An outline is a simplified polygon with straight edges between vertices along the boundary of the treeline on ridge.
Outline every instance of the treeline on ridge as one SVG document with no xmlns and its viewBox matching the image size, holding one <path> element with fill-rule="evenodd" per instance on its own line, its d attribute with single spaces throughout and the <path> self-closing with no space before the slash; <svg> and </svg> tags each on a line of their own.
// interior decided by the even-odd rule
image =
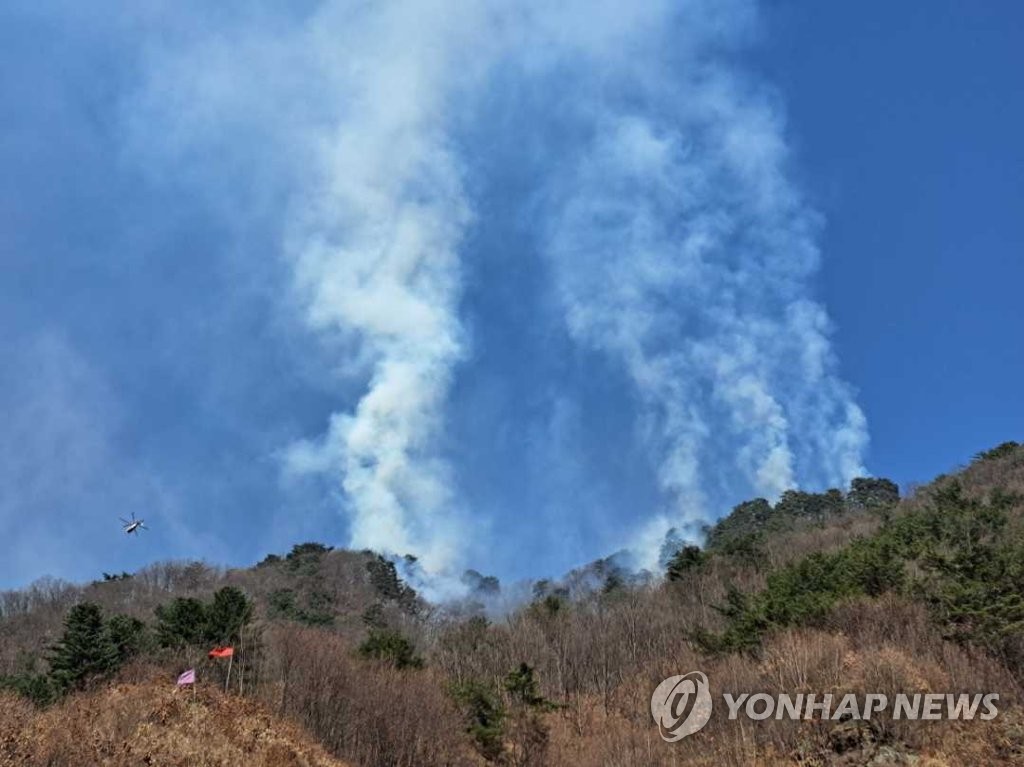
<svg viewBox="0 0 1024 767">
<path fill-rule="evenodd" d="M 231 693 L 255 697 L 310 730 L 332 753 L 359 765 L 708 764 L 862 764 L 883 754 L 895 764 L 934 754 L 955 764 L 1003 763 L 1024 757 L 1024 718 L 1020 713 L 1024 654 L 1024 446 L 1009 442 L 978 455 L 964 470 L 917 488 L 904 499 L 887 479 L 857 479 L 847 491 L 787 492 L 773 505 L 760 498 L 743 503 L 708 529 L 702 548 L 678 541 L 665 550 L 663 578 L 628 572 L 611 556 L 558 580 L 537 582 L 525 603 L 503 615 L 488 613 L 486 604 L 501 588 L 495 579 L 472 571 L 465 576 L 473 596 L 459 603 L 430 605 L 399 573 L 416 572 L 416 562 L 308 543 L 245 570 L 221 571 L 195 563 L 157 565 L 135 574 L 109 575 L 82 588 L 47 581 L 23 591 L 0 594 L 0 671 L 6 686 L 45 705 L 59 705 L 59 697 L 156 667 L 172 675 L 191 664 L 218 686 L 226 681 L 223 664 L 204 659 L 213 644 L 239 645 Z M 859 729 L 832 722 L 769 722 L 744 730 L 715 717 L 701 737 L 663 745 L 649 720 L 649 694 L 663 678 L 695 669 L 705 670 L 715 691 L 835 692 L 997 691 L 1005 712 L 993 722 L 973 722 L 971 727 L 881 720 Z"/>
</svg>

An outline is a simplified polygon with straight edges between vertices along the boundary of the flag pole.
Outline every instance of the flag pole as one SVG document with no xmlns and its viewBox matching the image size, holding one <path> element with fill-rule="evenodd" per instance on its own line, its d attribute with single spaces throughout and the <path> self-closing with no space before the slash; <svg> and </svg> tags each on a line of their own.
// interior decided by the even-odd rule
<svg viewBox="0 0 1024 767">
<path fill-rule="evenodd" d="M 227 673 L 227 677 L 225 683 L 225 692 L 228 693 L 228 688 L 230 681 L 230 677 L 233 660 L 233 651 L 232 654 L 229 658 L 229 667 Z"/>
<path fill-rule="evenodd" d="M 240 664 L 239 683 L 239 695 L 241 696 L 243 693 L 244 669 L 244 663 L 240 659 Z M 244 627 L 239 628 L 239 651 L 244 654 Z"/>
</svg>

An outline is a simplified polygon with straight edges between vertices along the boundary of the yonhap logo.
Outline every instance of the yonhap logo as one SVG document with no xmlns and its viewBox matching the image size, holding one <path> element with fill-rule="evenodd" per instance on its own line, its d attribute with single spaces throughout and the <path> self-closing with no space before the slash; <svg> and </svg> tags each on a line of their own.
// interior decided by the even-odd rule
<svg viewBox="0 0 1024 767">
<path fill-rule="evenodd" d="M 675 742 L 702 729 L 709 721 L 712 711 L 712 701 L 706 676 L 701 671 L 694 671 L 687 674 L 670 677 L 661 682 L 653 693 L 651 701 L 651 713 L 658 726 L 661 737 L 668 742 Z"/>
<path fill-rule="evenodd" d="M 874 717 L 889 717 L 893 720 L 975 720 L 990 721 L 999 715 L 999 693 L 899 693 L 892 696 L 882 693 L 847 693 L 842 695 L 830 693 L 761 693 L 722 694 L 730 722 L 736 720 L 741 713 L 754 722 L 770 719 L 798 721 L 821 721 L 870 720 Z M 708 722 L 712 713 L 712 700 L 706 675 L 698 670 L 687 674 L 669 677 L 661 682 L 653 692 L 651 700 L 651 713 L 661 736 L 666 742 L 676 742 L 701 730 Z"/>
</svg>

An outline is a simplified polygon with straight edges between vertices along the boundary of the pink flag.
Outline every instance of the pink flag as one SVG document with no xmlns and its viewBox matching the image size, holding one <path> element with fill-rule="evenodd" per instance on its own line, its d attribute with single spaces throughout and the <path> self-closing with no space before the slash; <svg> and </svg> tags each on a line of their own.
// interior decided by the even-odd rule
<svg viewBox="0 0 1024 767">
<path fill-rule="evenodd" d="M 177 687 L 193 684 L 195 683 L 195 668 L 186 671 L 177 678 Z"/>
</svg>

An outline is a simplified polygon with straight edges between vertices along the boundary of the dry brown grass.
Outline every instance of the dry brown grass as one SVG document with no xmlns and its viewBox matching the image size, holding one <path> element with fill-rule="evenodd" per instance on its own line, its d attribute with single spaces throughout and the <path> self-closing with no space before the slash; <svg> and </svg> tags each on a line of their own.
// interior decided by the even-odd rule
<svg viewBox="0 0 1024 767">
<path fill-rule="evenodd" d="M 144 682 L 115 684 L 89 693 L 74 695 L 50 709 L 39 711 L 23 700 L 7 694 L 0 695 L 0 766 L 9 767 L 59 766 L 64 767 L 125 767 L 139 765 L 162 765 L 168 767 L 344 767 L 345 763 L 333 758 L 302 729 L 275 716 L 254 700 L 228 696 L 215 688 L 199 684 L 194 695 L 190 690 L 176 690 L 173 681 L 164 676 Z"/>
<path fill-rule="evenodd" d="M 268 656 L 275 660 L 267 672 L 269 683 L 262 692 L 269 705 L 286 716 L 304 725 L 327 749 L 357 764 L 393 767 L 419 767 L 423 765 L 480 765 L 465 730 L 465 721 L 446 691 L 446 680 L 432 668 L 399 670 L 386 664 L 356 659 L 353 648 L 340 636 L 321 629 L 279 625 L 267 634 Z"/>
<path fill-rule="evenodd" d="M 546 717 L 549 736 L 547 765 L 592 767 L 658 767 L 671 765 L 849 767 L 866 764 L 940 767 L 1024 764 L 1024 718 L 1020 709 L 1021 692 L 1003 666 L 992 659 L 941 640 L 922 607 L 894 596 L 845 604 L 826 627 L 783 630 L 768 639 L 760 656 L 699 657 L 684 649 L 661 659 L 647 658 L 640 668 L 620 679 L 609 696 L 593 685 L 571 697 L 566 706 Z M 884 714 L 861 732 L 855 726 L 856 747 L 844 750 L 837 745 L 838 735 L 849 734 L 850 726 L 831 721 L 811 722 L 728 720 L 721 693 L 833 693 L 836 704 L 844 693 L 884 693 L 892 700 L 897 693 L 934 692 L 966 693 L 999 692 L 999 715 L 994 721 L 894 721 Z M 663 677 L 699 668 L 708 675 L 716 705 L 715 716 L 702 732 L 673 745 L 662 742 L 648 712 L 650 692 Z"/>
</svg>

